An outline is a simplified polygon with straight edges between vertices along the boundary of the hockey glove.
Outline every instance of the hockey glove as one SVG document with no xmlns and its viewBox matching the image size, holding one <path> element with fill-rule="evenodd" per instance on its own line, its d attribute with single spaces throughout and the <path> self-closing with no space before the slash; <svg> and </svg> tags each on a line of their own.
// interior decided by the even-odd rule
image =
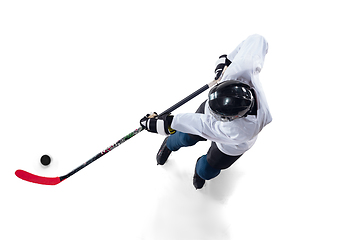
<svg viewBox="0 0 360 240">
<path fill-rule="evenodd" d="M 169 115 L 164 115 L 159 117 L 156 113 L 152 113 L 154 114 L 148 114 L 140 120 L 140 123 L 143 128 L 150 132 L 157 133 L 162 135 L 166 135 L 174 134 L 176 131 L 171 128 L 170 128 L 172 120 L 173 120 L 173 116 Z"/>
<path fill-rule="evenodd" d="M 225 66 L 229 66 L 232 62 L 227 58 L 227 55 L 221 55 L 217 61 L 216 63 L 215 74 L 215 80 L 218 80 L 220 76 L 221 76 L 223 71 L 225 67 Z"/>
</svg>

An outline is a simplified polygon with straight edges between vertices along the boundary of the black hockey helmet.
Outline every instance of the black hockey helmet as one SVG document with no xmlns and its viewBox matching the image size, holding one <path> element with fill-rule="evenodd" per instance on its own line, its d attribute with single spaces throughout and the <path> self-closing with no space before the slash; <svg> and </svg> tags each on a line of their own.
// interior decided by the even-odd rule
<svg viewBox="0 0 360 240">
<path fill-rule="evenodd" d="M 235 80 L 228 80 L 217 85 L 210 90 L 208 97 L 209 108 L 210 112 L 216 119 L 224 122 L 231 121 L 238 118 L 246 117 L 247 115 L 254 105 L 255 100 L 253 95 L 249 86 L 245 84 Z"/>
</svg>

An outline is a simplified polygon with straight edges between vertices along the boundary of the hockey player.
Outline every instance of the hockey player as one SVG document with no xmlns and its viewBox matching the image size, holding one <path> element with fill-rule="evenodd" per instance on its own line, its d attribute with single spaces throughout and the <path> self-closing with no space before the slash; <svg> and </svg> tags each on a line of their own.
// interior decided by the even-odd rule
<svg viewBox="0 0 360 240">
<path fill-rule="evenodd" d="M 193 184 L 196 189 L 201 189 L 207 180 L 214 178 L 220 174 L 221 170 L 228 168 L 248 150 L 253 146 L 260 132 L 272 119 L 264 92 L 259 79 L 259 74 L 263 66 L 265 56 L 268 50 L 268 44 L 264 37 L 257 35 L 252 35 L 239 44 L 230 54 L 220 56 L 215 69 L 215 79 L 223 76 L 219 83 L 210 90 L 207 100 L 201 104 L 196 113 L 186 113 L 174 115 L 158 116 L 147 115 L 139 121 L 142 126 L 151 132 L 167 135 L 159 150 L 156 158 L 159 165 L 165 164 L 172 151 L 176 151 L 183 147 L 193 146 L 199 141 L 211 140 L 211 146 L 206 154 L 197 159 L 193 180 Z M 223 72 L 226 65 L 227 69 Z"/>
</svg>

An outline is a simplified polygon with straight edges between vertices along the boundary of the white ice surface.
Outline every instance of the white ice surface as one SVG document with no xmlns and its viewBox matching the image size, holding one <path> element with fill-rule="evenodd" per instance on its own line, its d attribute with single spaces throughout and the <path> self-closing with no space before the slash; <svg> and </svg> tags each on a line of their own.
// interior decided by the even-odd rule
<svg viewBox="0 0 360 240">
<path fill-rule="evenodd" d="M 0 1 L 0 103 L 1 107 L 0 142 L 0 239 L 111 239 L 144 240 L 254 240 L 275 239 L 279 240 L 360 239 L 360 166 L 358 152 L 359 123 L 358 98 L 359 37 L 358 28 L 359 18 L 356 1 L 329 2 L 321 1 L 188 1 L 173 2 L 169 1 Z M 201 143 L 173 154 L 165 166 L 156 166 L 155 156 L 163 137 L 143 132 L 57 186 L 43 186 L 25 182 L 15 177 L 14 170 L 21 169 L 43 176 L 64 175 L 138 127 L 138 120 L 148 112 L 164 110 L 213 79 L 214 62 L 222 53 L 228 53 L 242 40 L 254 32 L 263 35 L 269 41 L 269 52 L 260 76 L 274 120 L 263 131 L 254 147 L 232 167 L 197 191 L 192 187 L 192 176 L 196 159 L 207 151 L 210 143 Z M 174 112 L 193 112 L 206 97 L 205 93 Z M 44 153 L 52 156 L 54 162 L 47 168 L 40 167 L 39 159 Z"/>
</svg>

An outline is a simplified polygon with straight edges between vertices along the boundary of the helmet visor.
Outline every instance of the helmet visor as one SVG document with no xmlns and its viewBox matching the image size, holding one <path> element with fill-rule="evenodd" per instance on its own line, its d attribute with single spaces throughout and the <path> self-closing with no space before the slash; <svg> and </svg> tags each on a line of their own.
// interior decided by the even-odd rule
<svg viewBox="0 0 360 240">
<path fill-rule="evenodd" d="M 224 122 L 229 122 L 234 120 L 240 117 L 239 115 L 233 116 L 229 116 L 218 114 L 212 110 L 210 106 L 208 106 L 209 111 L 210 113 L 216 120 Z"/>
</svg>

